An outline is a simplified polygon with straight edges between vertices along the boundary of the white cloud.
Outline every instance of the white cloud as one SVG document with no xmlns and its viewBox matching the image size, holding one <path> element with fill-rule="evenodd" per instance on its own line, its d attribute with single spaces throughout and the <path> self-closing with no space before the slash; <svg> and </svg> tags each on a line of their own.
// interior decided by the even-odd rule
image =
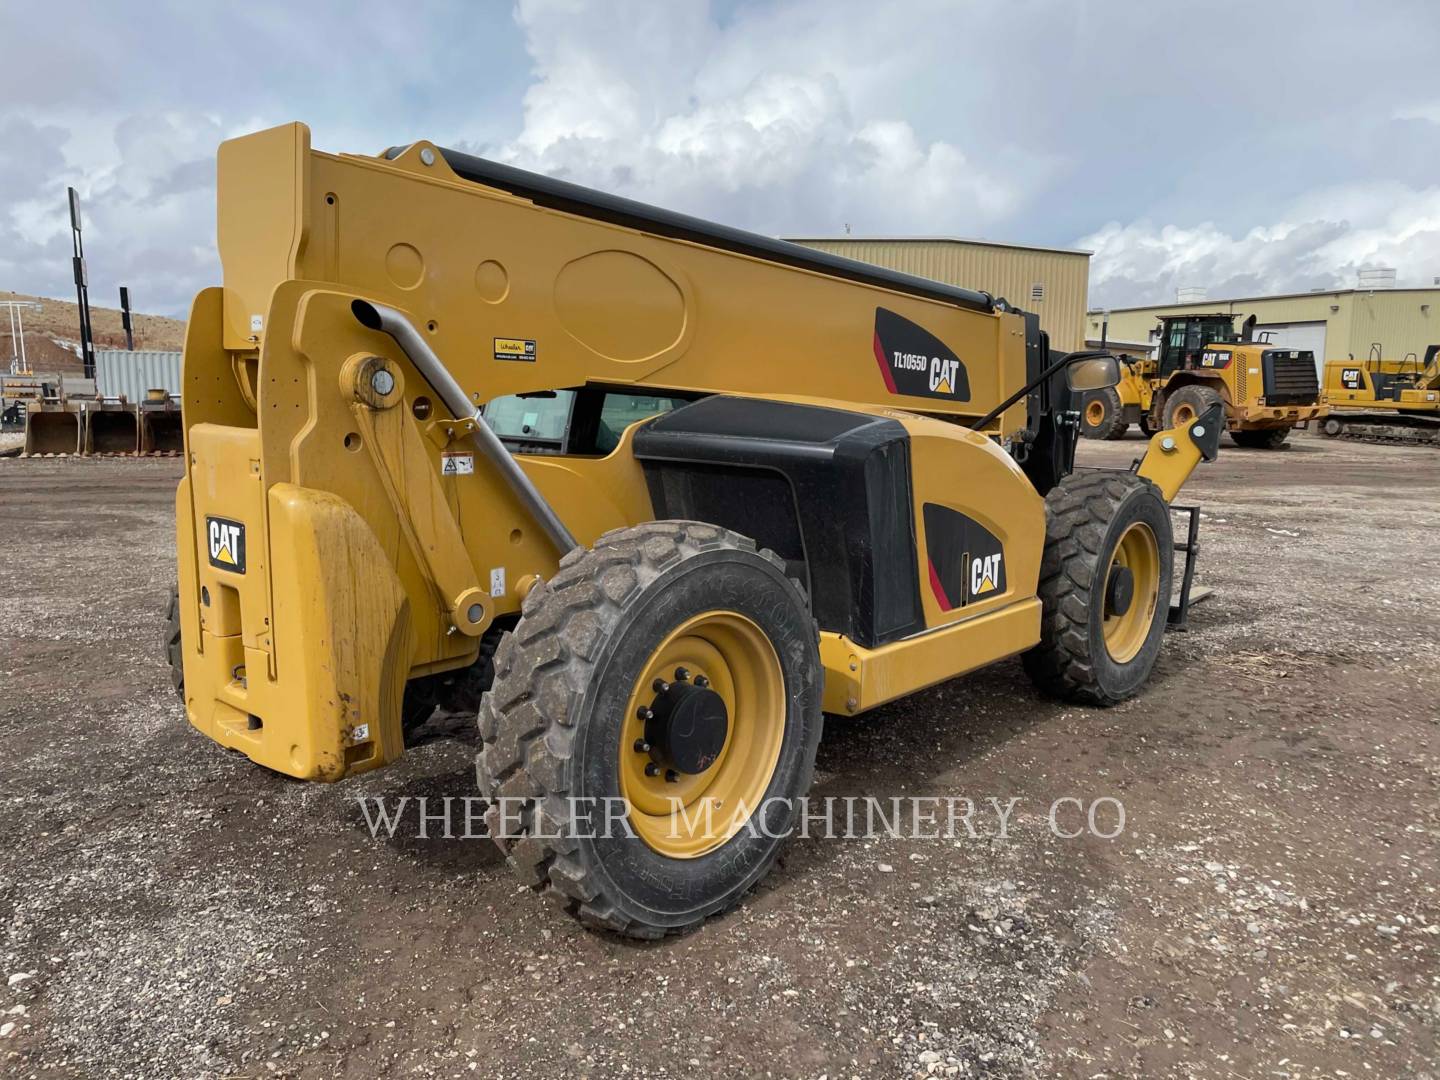
<svg viewBox="0 0 1440 1080">
<path fill-rule="evenodd" d="M 1112 222 L 1077 243 L 1094 251 L 1091 274 L 1091 302 L 1098 306 L 1169 302 L 1179 287 L 1200 286 L 1213 298 L 1355 286 L 1361 268 L 1396 267 L 1398 285 L 1430 285 L 1440 274 L 1440 186 L 1416 190 L 1396 183 L 1349 184 L 1310 193 L 1293 202 L 1278 221 L 1233 235 L 1207 222 L 1191 228 Z"/>
<path fill-rule="evenodd" d="M 845 50 L 821 66 L 794 54 L 779 66 L 775 40 L 758 35 L 755 20 L 742 19 L 723 27 L 699 3 L 583 5 L 567 0 L 522 0 L 517 15 L 534 63 L 534 84 L 525 95 L 523 129 L 509 142 L 476 148 L 513 164 L 748 228 L 774 233 L 839 232 L 847 222 L 858 232 L 971 232 L 982 230 L 1011 213 L 1045 176 L 1046 155 L 1013 155 L 1003 171 L 986 169 L 953 142 L 925 137 L 900 115 L 859 114 L 852 104 Z M 893 52 L 883 66 L 892 82 L 903 78 L 913 57 Z M 817 19 L 822 10 L 812 4 L 791 4 L 783 10 Z M 863 78 L 876 79 L 873 61 Z"/>
<path fill-rule="evenodd" d="M 162 0 L 145 9 L 77 0 L 67 21 L 18 12 L 6 24 L 9 63 L 0 66 L 0 287 L 65 296 L 71 289 L 63 188 L 73 182 L 85 197 L 92 291 L 106 303 L 123 281 L 146 309 L 183 314 L 193 291 L 215 281 L 213 160 L 220 138 L 297 118 L 312 124 L 317 148 L 367 153 L 420 137 L 741 227 L 772 233 L 957 234 L 1061 245 L 1083 232 L 1095 247 L 1097 298 L 1109 303 L 1164 297 L 1176 283 L 1265 289 L 1347 281 L 1355 266 L 1392 261 L 1407 281 L 1434 276 L 1433 205 L 1427 200 L 1440 147 L 1440 113 L 1428 75 L 1440 10 L 1431 0 L 1397 0 L 1361 11 L 1341 0 L 1292 0 L 1257 6 L 1244 0 L 1212 0 L 1214 25 L 1244 24 L 1250 53 L 1291 57 L 1283 79 L 1164 80 L 1149 73 L 1193 67 L 1195 41 L 1182 14 L 1144 0 L 1090 3 L 832 0 L 522 0 L 514 7 L 439 0 L 401 10 L 379 0 L 200 7 Z M 1387 56 L 1386 79 L 1335 80 L 1332 68 L 1304 58 L 1336 53 Z M 1146 58 L 1141 68 L 1097 63 L 1096 56 Z"/>
</svg>

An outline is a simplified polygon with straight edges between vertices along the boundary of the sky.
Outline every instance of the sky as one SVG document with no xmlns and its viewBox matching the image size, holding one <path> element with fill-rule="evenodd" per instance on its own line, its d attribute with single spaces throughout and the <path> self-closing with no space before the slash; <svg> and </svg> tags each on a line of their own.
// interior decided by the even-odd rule
<svg viewBox="0 0 1440 1080">
<path fill-rule="evenodd" d="M 1399 285 L 1431 285 L 1440 275 L 1440 5 L 1431 0 L 1265 2 L 872 0 L 575 0 L 247 3 L 0 0 L 0 288 L 61 298 L 73 293 L 65 186 L 82 194 L 92 302 L 112 306 L 126 283 L 139 310 L 183 316 L 194 292 L 221 279 L 215 248 L 214 150 L 222 139 L 296 119 L 310 124 L 316 149 L 365 153 L 420 138 L 739 227 L 775 235 L 949 235 L 1092 250 L 1091 306 L 1168 303 L 1178 287 L 1204 287 L 1211 298 L 1353 286 L 1360 268 L 1395 267 Z"/>
</svg>

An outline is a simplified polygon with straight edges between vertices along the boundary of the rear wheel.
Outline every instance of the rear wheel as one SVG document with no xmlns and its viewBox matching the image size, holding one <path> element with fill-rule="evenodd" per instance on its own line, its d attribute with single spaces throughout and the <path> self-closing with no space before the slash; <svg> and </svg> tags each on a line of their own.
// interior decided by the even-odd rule
<svg viewBox="0 0 1440 1080">
<path fill-rule="evenodd" d="M 1155 484 L 1132 474 L 1106 471 L 1073 474 L 1046 496 L 1047 532 L 1038 593 L 1042 602 L 1041 641 L 1022 657 L 1025 670 L 1041 689 L 1057 697 L 1108 707 L 1135 694 L 1148 677 L 1159 651 L 1168 612 L 1173 564 L 1173 541 L 1169 511 Z"/>
<path fill-rule="evenodd" d="M 171 593 L 167 609 L 163 642 L 173 689 L 183 702 L 184 699 L 183 653 L 182 649 L 179 593 L 178 586 Z"/>
<path fill-rule="evenodd" d="M 1193 385 L 1181 387 L 1169 396 L 1164 408 L 1164 424 L 1167 429 L 1174 429 L 1186 425 L 1204 413 L 1208 408 L 1222 400 L 1218 392 L 1208 386 Z"/>
<path fill-rule="evenodd" d="M 697 522 L 655 522 L 606 534 L 592 549 L 567 555 L 556 575 L 527 595 L 521 620 L 496 653 L 496 681 L 481 705 L 479 776 L 491 834 L 523 880 L 587 924 L 642 938 L 685 930 L 732 905 L 771 868 L 791 827 L 798 800 L 809 789 L 821 727 L 818 635 L 803 593 L 776 556 L 737 534 Z"/>
<path fill-rule="evenodd" d="M 1085 397 L 1081 421 L 1082 434 L 1089 438 L 1111 440 L 1122 439 L 1129 425 L 1124 418 L 1122 405 L 1117 389 L 1110 387 L 1088 393 Z"/>
<path fill-rule="evenodd" d="M 1231 432 L 1231 437 L 1237 446 L 1244 448 L 1275 450 L 1284 446 L 1290 433 L 1290 427 L 1256 430 L 1236 430 Z"/>
</svg>

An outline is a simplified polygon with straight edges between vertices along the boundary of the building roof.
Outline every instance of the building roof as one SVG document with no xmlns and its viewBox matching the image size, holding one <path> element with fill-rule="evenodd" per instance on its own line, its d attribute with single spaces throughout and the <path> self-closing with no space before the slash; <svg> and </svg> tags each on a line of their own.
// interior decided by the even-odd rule
<svg viewBox="0 0 1440 1080">
<path fill-rule="evenodd" d="M 1094 254 L 1091 250 L 1065 248 L 952 236 L 872 236 L 844 234 L 823 236 L 783 237 L 787 242 L 803 244 L 811 242 L 861 242 L 876 243 L 939 242 L 1033 251 L 1090 257 Z"/>
<path fill-rule="evenodd" d="M 1153 311 L 1165 308 L 1191 308 L 1204 305 L 1248 303 L 1262 301 L 1311 298 L 1357 294 L 1386 294 L 1419 292 L 1426 293 L 1440 293 L 1440 286 L 1354 288 L 1324 289 L 1302 292 L 1234 297 L 1210 297 L 1193 301 L 1171 301 L 1122 307 L 1098 308 L 1088 308 L 1086 315 L 1099 315 L 1107 311 L 1111 313 L 1146 311 Z"/>
</svg>

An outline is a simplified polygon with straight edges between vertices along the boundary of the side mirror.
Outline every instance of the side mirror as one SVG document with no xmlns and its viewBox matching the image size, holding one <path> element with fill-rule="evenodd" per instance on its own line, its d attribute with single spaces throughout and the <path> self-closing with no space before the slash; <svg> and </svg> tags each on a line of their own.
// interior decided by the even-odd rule
<svg viewBox="0 0 1440 1080">
<path fill-rule="evenodd" d="M 1066 367 L 1067 382 L 1070 390 L 1077 392 L 1086 392 L 1104 389 L 1116 386 L 1120 380 L 1119 362 L 1112 356 L 1087 357 Z"/>
</svg>

